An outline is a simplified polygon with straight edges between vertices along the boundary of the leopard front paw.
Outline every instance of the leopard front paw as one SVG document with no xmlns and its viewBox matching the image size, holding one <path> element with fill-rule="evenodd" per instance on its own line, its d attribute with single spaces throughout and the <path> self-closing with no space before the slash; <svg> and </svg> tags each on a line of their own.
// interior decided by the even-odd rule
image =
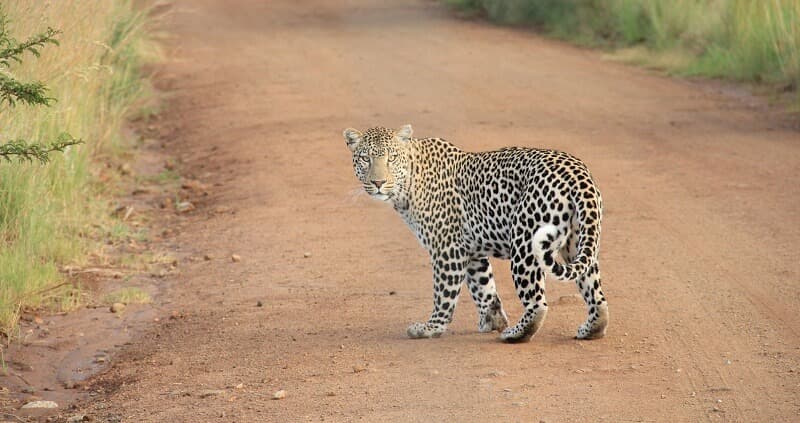
<svg viewBox="0 0 800 423">
<path fill-rule="evenodd" d="M 407 334 L 410 338 L 414 339 L 425 338 L 435 338 L 440 336 L 447 329 L 444 325 L 428 323 L 414 323 L 409 326 L 407 330 Z"/>
<path fill-rule="evenodd" d="M 530 326 L 517 324 L 517 325 L 507 328 L 500 333 L 500 338 L 503 342 L 510 343 L 515 343 L 526 342 L 530 340 L 533 335 L 533 331 L 531 330 Z"/>
<path fill-rule="evenodd" d="M 498 309 L 493 309 L 480 316 L 478 326 L 481 333 L 491 332 L 495 330 L 502 331 L 508 326 L 508 319 L 506 314 L 502 308 Z"/>
<path fill-rule="evenodd" d="M 545 319 L 547 312 L 547 306 L 536 309 L 529 309 L 515 326 L 507 328 L 501 332 L 500 339 L 505 342 L 510 343 L 527 342 L 539 331 Z"/>
</svg>

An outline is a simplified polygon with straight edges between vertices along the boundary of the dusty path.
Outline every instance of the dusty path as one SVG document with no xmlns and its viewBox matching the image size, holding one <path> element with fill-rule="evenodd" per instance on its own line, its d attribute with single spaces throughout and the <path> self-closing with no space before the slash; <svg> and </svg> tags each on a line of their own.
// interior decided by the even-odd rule
<svg viewBox="0 0 800 423">
<path fill-rule="evenodd" d="M 796 243 L 800 237 L 800 135 L 757 109 L 698 85 L 669 79 L 601 60 L 598 54 L 543 40 L 529 33 L 456 20 L 436 2 L 417 0 L 219 2 L 176 0 L 174 60 L 164 68 L 160 84 L 171 93 L 166 142 L 183 160 L 185 172 L 216 185 L 178 237 L 183 253 L 197 258 L 208 252 L 217 258 L 191 264 L 175 282 L 164 310 L 179 310 L 186 317 L 163 320 L 119 357 L 113 369 L 96 381 L 110 393 L 82 406 L 95 416 L 116 415 L 127 421 L 543 421 L 797 421 L 800 417 L 800 278 Z M 443 136 L 471 151 L 518 145 L 564 149 L 586 160 L 601 185 L 607 206 L 602 253 L 612 323 L 606 339 L 584 343 L 571 339 L 585 315 L 571 284 L 548 284 L 551 309 L 543 329 L 530 344 L 504 345 L 493 335 L 477 333 L 474 306 L 464 296 L 449 334 L 437 340 L 411 341 L 404 336 L 406 325 L 429 314 L 431 275 L 424 252 L 391 209 L 360 195 L 340 132 L 344 127 L 393 126 L 411 122 L 419 136 Z M 521 313 L 505 263 L 497 263 L 499 289 L 513 320 Z M 235 213 L 208 213 L 218 206 L 234 207 Z M 286 389 L 285 400 L 269 400 L 277 389 Z M 232 252 L 243 256 L 238 264 L 227 259 Z"/>
</svg>

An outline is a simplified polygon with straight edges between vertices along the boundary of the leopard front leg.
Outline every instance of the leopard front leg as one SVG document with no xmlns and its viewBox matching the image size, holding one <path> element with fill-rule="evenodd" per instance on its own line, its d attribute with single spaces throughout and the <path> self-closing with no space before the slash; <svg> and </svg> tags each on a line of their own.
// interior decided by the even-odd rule
<svg viewBox="0 0 800 423">
<path fill-rule="evenodd" d="M 439 251 L 433 251 L 432 256 L 434 283 L 434 306 L 430 317 L 426 323 L 417 322 L 407 328 L 407 333 L 410 338 L 432 338 L 441 336 L 445 331 L 448 324 L 452 321 L 460 290 L 465 277 L 465 271 L 466 261 L 462 250 L 455 248 L 450 248 Z"/>
<path fill-rule="evenodd" d="M 503 331 L 508 325 L 508 320 L 499 296 L 496 291 L 496 287 L 492 269 L 488 257 L 478 257 L 470 260 L 466 268 L 467 272 L 466 276 L 467 284 L 478 311 L 479 320 L 478 325 L 479 332 L 490 332 L 494 330 Z"/>
</svg>

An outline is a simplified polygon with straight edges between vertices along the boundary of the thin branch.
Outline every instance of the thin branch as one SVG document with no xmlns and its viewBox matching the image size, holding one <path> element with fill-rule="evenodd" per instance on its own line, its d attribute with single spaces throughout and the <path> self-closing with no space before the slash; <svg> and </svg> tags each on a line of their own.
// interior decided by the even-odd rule
<svg viewBox="0 0 800 423">
<path fill-rule="evenodd" d="M 38 104 L 49 106 L 56 99 L 45 96 L 47 89 L 42 82 L 38 81 L 27 83 L 20 82 L 4 75 L 0 75 L 0 106 L 4 103 L 8 103 L 8 105 L 13 107 L 18 101 L 29 105 Z"/>
<path fill-rule="evenodd" d="M 49 27 L 46 31 L 31 37 L 27 40 L 21 43 L 16 42 L 13 38 L 8 38 L 4 40 L 4 45 L 0 51 L 0 64 L 9 67 L 10 61 L 14 61 L 18 63 L 22 62 L 20 55 L 27 51 L 37 57 L 41 56 L 39 50 L 47 44 L 60 45 L 55 37 L 62 32 Z M 6 22 L 1 23 L 4 33 Z"/>
<path fill-rule="evenodd" d="M 23 140 L 14 140 L 10 141 L 5 144 L 0 145 L 0 159 L 4 159 L 10 163 L 15 155 L 19 162 L 27 161 L 31 163 L 36 160 L 43 164 L 49 161 L 49 153 L 57 151 L 64 152 L 66 148 L 73 145 L 82 144 L 83 140 L 75 139 L 70 134 L 62 133 L 56 141 L 48 145 L 36 143 L 28 143 Z"/>
</svg>

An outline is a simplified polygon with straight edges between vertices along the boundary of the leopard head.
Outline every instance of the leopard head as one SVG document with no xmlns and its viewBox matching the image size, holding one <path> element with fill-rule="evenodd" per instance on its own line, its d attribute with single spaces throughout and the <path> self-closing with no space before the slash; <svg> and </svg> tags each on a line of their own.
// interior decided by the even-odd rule
<svg viewBox="0 0 800 423">
<path fill-rule="evenodd" d="M 397 130 L 393 130 L 381 127 L 370 128 L 363 133 L 355 129 L 347 128 L 343 133 L 346 143 L 351 152 L 355 174 L 368 194 L 377 200 L 389 201 L 400 193 L 404 188 L 409 175 L 410 161 L 410 144 L 412 133 L 412 125 L 406 125 Z"/>
</svg>

